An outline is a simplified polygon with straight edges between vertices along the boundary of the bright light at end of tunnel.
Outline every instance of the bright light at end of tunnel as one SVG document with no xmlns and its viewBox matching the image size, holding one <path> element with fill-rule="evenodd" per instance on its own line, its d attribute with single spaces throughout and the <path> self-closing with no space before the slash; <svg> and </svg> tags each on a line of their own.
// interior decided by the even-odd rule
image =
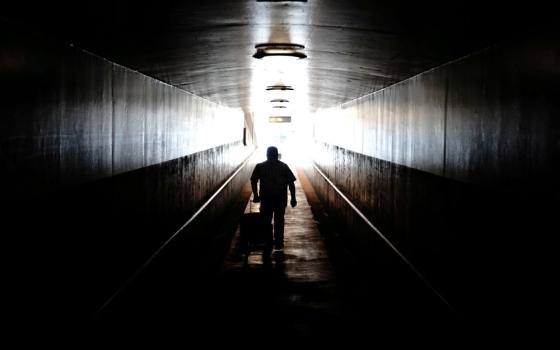
<svg viewBox="0 0 560 350">
<path fill-rule="evenodd" d="M 254 124 L 256 141 L 260 149 L 265 149 L 269 146 L 277 146 L 282 156 L 282 160 L 291 165 L 295 165 L 305 161 L 309 143 L 312 139 L 311 128 L 306 125 L 311 125 L 309 102 L 308 62 L 310 57 L 304 58 L 306 54 L 305 49 L 309 36 L 309 26 L 275 26 L 269 25 L 283 18 L 297 18 L 298 22 L 305 23 L 311 20 L 305 16 L 300 7 L 289 6 L 283 7 L 257 6 L 253 15 L 256 22 L 262 24 L 254 27 L 251 40 L 254 49 L 266 50 L 267 54 L 259 58 L 251 57 L 256 51 L 247 56 L 251 59 L 251 73 L 249 107 L 254 117 Z M 269 117 L 280 116 L 291 116 L 291 123 L 269 123 Z M 290 86 L 294 90 L 265 90 L 271 86 Z M 258 152 L 259 156 L 265 157 L 265 152 Z M 273 108 L 273 106 L 282 106 L 286 108 Z"/>
<path fill-rule="evenodd" d="M 310 123 L 308 100 L 308 87 L 307 64 L 304 60 L 296 60 L 279 56 L 273 56 L 263 60 L 254 60 L 251 98 L 255 119 L 255 130 L 257 137 L 257 141 L 260 147 L 275 146 L 279 148 L 283 161 L 290 165 L 299 166 L 308 161 L 307 152 L 310 148 L 308 144 L 312 137 L 311 129 L 306 125 Z M 291 123 L 270 123 L 270 117 L 278 116 L 279 109 L 273 109 L 279 104 L 270 101 L 287 101 L 282 103 L 282 115 L 291 116 Z M 269 86 L 283 86 L 291 86 L 294 90 L 265 90 Z"/>
<path fill-rule="evenodd" d="M 307 63 L 303 60 L 295 60 L 287 57 L 279 56 L 272 56 L 264 60 L 253 60 L 252 65 L 251 94 L 250 96 L 251 108 L 256 114 L 266 114 L 271 107 L 269 102 L 274 99 L 286 99 L 290 101 L 287 105 L 292 111 L 303 112 L 308 110 L 308 86 Z M 294 90 L 266 90 L 267 87 L 281 85 L 290 86 Z"/>
<path fill-rule="evenodd" d="M 309 163 L 309 157 L 308 153 L 312 148 L 313 143 L 311 121 L 307 115 L 303 115 L 299 114 L 292 115 L 291 122 L 270 122 L 268 118 L 278 118 L 278 116 L 272 116 L 267 114 L 263 115 L 256 119 L 256 127 L 258 143 L 261 151 L 257 151 L 260 161 L 264 160 L 265 152 L 266 148 L 270 146 L 277 146 L 281 155 L 281 160 L 291 166 L 301 166 Z"/>
</svg>

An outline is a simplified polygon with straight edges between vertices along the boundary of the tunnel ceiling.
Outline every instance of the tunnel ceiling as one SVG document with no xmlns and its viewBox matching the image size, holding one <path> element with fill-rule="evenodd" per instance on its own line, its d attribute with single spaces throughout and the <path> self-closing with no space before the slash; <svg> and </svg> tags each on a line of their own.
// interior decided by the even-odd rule
<svg viewBox="0 0 560 350">
<path fill-rule="evenodd" d="M 32 7 L 20 2 L 4 6 L 4 17 L 73 44 L 122 65 L 223 105 L 250 109 L 252 89 L 264 89 L 267 82 L 254 80 L 261 73 L 255 69 L 254 45 L 267 42 L 291 42 L 304 45 L 308 57 L 305 63 L 305 80 L 311 109 L 332 106 L 367 94 L 527 30 L 545 10 L 530 10 L 526 7 L 500 6 L 481 1 L 413 2 L 398 0 L 322 0 L 269 2 L 250 0 L 158 1 L 146 4 L 135 1 L 114 1 L 100 0 L 93 2 L 50 2 Z"/>
</svg>

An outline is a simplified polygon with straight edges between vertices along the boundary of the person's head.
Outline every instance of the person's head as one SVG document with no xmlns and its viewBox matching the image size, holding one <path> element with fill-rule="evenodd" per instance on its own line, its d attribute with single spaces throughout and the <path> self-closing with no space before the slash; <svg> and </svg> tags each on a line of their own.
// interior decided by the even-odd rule
<svg viewBox="0 0 560 350">
<path fill-rule="evenodd" d="M 276 147 L 272 146 L 267 148 L 267 159 L 270 160 L 278 160 L 278 150 Z"/>
</svg>

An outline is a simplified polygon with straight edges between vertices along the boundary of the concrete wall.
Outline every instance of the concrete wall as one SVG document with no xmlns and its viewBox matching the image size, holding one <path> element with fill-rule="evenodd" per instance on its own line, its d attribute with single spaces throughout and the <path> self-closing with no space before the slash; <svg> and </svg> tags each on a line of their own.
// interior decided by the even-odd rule
<svg viewBox="0 0 560 350">
<path fill-rule="evenodd" d="M 243 128 L 253 123 L 241 111 L 225 108 L 80 50 L 1 22 L 0 66 L 2 111 L 0 135 L 3 194 L 3 246 L 9 250 L 10 281 L 7 288 L 22 303 L 13 303 L 20 315 L 70 312 L 81 317 L 90 315 L 218 189 L 255 148 L 252 144 L 242 145 Z M 249 177 L 245 169 L 222 193 L 206 212 L 215 221 L 226 212 Z M 209 223 L 198 227 L 209 236 L 216 234 Z M 214 244 L 211 237 L 205 243 Z"/>
<path fill-rule="evenodd" d="M 519 320 L 520 316 L 542 311 L 549 289 L 546 275 L 552 268 L 552 261 L 546 252 L 552 240 L 551 232 L 559 207 L 558 201 L 559 185 L 557 181 L 560 157 L 560 106 L 557 95 L 560 85 L 559 65 L 560 49 L 555 38 L 533 38 L 497 46 L 450 63 L 333 109 L 320 111 L 315 116 L 315 163 L 427 278 L 461 314 L 491 322 L 497 318 Z M 312 183 L 332 214 L 346 226 L 345 234 L 348 244 L 366 261 L 381 261 L 390 254 L 372 230 L 367 227 L 314 170 L 309 170 Z"/>
</svg>

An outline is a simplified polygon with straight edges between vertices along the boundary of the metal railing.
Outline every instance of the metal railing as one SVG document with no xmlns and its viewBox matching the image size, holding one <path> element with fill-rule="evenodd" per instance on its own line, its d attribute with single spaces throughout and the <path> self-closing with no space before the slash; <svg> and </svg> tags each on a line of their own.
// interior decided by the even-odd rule
<svg viewBox="0 0 560 350">
<path fill-rule="evenodd" d="M 410 261 L 405 257 L 385 235 L 374 225 L 344 194 L 319 168 L 315 163 L 311 163 L 313 167 L 350 207 L 355 211 L 357 215 L 361 217 L 366 224 L 389 246 L 402 260 L 422 281 L 446 306 L 453 310 L 452 306 L 449 303 L 432 285 Z"/>
<path fill-rule="evenodd" d="M 250 160 L 254 154 L 254 150 L 236 170 L 220 187 L 192 216 L 153 253 L 135 272 L 132 276 L 125 281 L 121 286 L 98 310 L 95 315 L 99 316 L 108 305 L 126 288 L 131 284 L 160 253 L 175 237 L 195 220 L 205 209 L 229 184 L 246 165 Z"/>
</svg>

